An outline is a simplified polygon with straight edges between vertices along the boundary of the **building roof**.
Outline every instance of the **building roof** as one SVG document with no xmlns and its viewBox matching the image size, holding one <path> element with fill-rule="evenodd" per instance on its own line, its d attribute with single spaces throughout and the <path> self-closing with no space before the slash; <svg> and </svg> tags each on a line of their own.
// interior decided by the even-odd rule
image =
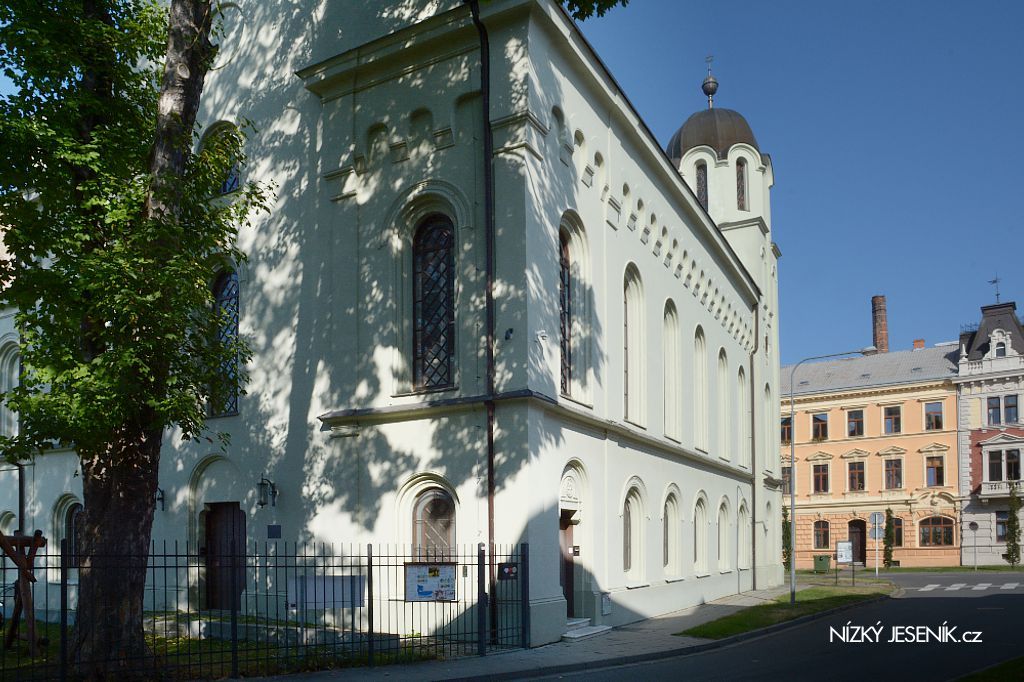
<svg viewBox="0 0 1024 682">
<path fill-rule="evenodd" d="M 959 353 L 956 342 L 927 348 L 876 354 L 867 356 L 818 362 L 805 363 L 795 372 L 796 388 L 793 395 L 801 395 L 932 381 L 952 378 L 956 375 Z M 784 398 L 789 395 L 791 366 L 783 366 L 781 370 L 780 397 Z"/>
<path fill-rule="evenodd" d="M 666 153 L 677 167 L 685 153 L 692 148 L 703 145 L 712 147 L 720 159 L 726 158 L 729 149 L 736 143 L 746 143 L 760 151 L 752 130 L 743 116 L 736 111 L 722 108 L 710 108 L 696 112 L 689 117 L 669 141 Z"/>
<path fill-rule="evenodd" d="M 976 330 L 961 333 L 960 344 L 966 349 L 969 360 L 974 361 L 980 360 L 988 353 L 991 335 L 997 329 L 1002 329 L 1010 338 L 1010 345 L 1018 352 L 1024 352 L 1024 329 L 1015 313 L 1016 306 L 1014 302 L 1006 302 L 982 307 L 982 318 Z"/>
</svg>

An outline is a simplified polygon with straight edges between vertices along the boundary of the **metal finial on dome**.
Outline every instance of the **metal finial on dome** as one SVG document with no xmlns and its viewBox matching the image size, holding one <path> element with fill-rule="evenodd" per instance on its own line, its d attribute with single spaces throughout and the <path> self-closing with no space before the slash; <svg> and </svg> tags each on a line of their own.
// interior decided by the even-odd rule
<svg viewBox="0 0 1024 682">
<path fill-rule="evenodd" d="M 708 98 L 708 103 L 709 109 L 713 108 L 713 97 L 716 93 L 718 88 L 718 81 L 712 76 L 711 67 L 714 57 L 710 54 L 705 60 L 708 66 L 708 74 L 702 84 L 702 90 Z"/>
</svg>

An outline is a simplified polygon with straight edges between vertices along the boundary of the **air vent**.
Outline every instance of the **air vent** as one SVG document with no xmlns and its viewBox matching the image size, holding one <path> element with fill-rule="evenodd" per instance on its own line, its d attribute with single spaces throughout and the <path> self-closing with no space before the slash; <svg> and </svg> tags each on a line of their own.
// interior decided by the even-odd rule
<svg viewBox="0 0 1024 682">
<path fill-rule="evenodd" d="M 868 373 L 862 373 L 860 376 L 860 378 L 865 379 L 870 378 L 872 374 Z"/>
<path fill-rule="evenodd" d="M 913 367 L 911 371 L 913 372 L 911 373 L 921 372 L 923 368 L 919 367 Z"/>
<path fill-rule="evenodd" d="M 809 385 L 810 382 L 807 380 L 801 380 L 798 385 L 802 386 L 806 386 Z"/>
</svg>

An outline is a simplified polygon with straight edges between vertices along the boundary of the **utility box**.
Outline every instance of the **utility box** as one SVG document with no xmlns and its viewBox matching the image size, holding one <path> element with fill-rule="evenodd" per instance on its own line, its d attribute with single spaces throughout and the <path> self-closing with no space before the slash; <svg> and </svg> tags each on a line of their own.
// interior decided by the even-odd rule
<svg viewBox="0 0 1024 682">
<path fill-rule="evenodd" d="M 814 555 L 814 573 L 828 573 L 830 570 L 830 563 L 831 555 Z"/>
</svg>

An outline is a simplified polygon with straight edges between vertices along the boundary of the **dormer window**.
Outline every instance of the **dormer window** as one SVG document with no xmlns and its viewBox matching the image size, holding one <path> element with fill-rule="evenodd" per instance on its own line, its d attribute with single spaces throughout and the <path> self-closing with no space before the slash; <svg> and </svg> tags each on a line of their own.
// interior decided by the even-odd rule
<svg viewBox="0 0 1024 682">
<path fill-rule="evenodd" d="M 1002 342 L 998 342 L 995 346 L 995 357 L 999 358 L 1006 357 L 1006 344 Z"/>
</svg>

